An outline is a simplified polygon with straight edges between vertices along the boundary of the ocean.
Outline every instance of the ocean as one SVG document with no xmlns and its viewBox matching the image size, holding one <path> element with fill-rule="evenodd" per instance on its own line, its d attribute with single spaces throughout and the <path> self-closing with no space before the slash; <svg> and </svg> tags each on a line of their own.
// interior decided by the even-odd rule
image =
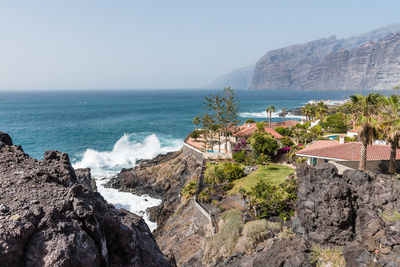
<svg viewBox="0 0 400 267">
<path fill-rule="evenodd" d="M 205 97 L 217 90 L 113 90 L 91 91 L 64 91 L 0 92 L 0 131 L 9 133 L 13 140 L 14 144 L 21 145 L 26 153 L 35 158 L 42 159 L 45 150 L 57 150 L 69 153 L 70 158 L 75 168 L 90 167 L 99 187 L 99 191 L 110 203 L 144 216 L 151 229 L 156 228 L 155 224 L 149 222 L 145 209 L 151 206 L 158 205 L 161 201 L 147 196 L 140 197 L 101 186 L 111 176 L 117 173 L 123 168 L 134 167 L 136 160 L 153 158 L 158 154 L 180 149 L 188 133 L 194 129 L 192 122 L 194 116 L 202 112 L 201 106 Z M 251 117 L 257 120 L 264 120 L 268 117 L 265 111 L 266 106 L 274 105 L 279 112 L 282 108 L 291 109 L 302 106 L 310 100 L 342 100 L 357 92 L 345 91 L 296 91 L 290 90 L 256 91 L 237 90 L 236 93 L 240 102 L 239 108 L 242 122 Z M 282 121 L 275 112 L 273 121 Z M 286 120 L 299 117 L 287 116 Z"/>
</svg>

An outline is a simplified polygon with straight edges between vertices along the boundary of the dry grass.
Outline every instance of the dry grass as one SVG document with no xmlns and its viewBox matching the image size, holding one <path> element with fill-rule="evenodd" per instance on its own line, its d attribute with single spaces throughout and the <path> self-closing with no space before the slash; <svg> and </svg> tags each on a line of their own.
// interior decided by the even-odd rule
<svg viewBox="0 0 400 267">
<path fill-rule="evenodd" d="M 258 243 L 263 241 L 273 236 L 273 233 L 276 233 L 280 231 L 280 224 L 278 223 L 269 222 L 264 219 L 248 222 L 244 225 L 243 230 L 243 234 L 240 238 L 239 242 L 243 247 L 249 251 L 251 251 Z"/>
<path fill-rule="evenodd" d="M 204 253 L 204 257 L 208 263 L 212 262 L 214 258 L 215 259 L 221 256 L 227 256 L 231 254 L 239 239 L 239 235 L 240 231 L 243 226 L 241 215 L 240 211 L 236 210 L 228 210 L 221 215 L 222 220 L 222 224 L 217 234 L 211 237 L 207 241 L 206 248 Z"/>
<path fill-rule="evenodd" d="M 382 218 L 384 222 L 395 222 L 400 221 L 400 213 L 398 211 L 392 210 L 388 210 L 390 211 L 384 211 L 382 214 Z"/>
<path fill-rule="evenodd" d="M 312 249 L 311 256 L 311 263 L 316 264 L 317 267 L 341 267 L 346 266 L 346 263 L 344 258 L 342 254 L 343 248 L 341 247 L 323 248 L 317 245 L 314 245 Z"/>
</svg>

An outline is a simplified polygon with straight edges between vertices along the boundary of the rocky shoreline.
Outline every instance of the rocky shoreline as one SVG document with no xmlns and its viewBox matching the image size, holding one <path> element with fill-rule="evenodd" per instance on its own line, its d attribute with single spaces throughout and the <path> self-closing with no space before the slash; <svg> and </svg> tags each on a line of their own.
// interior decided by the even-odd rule
<svg viewBox="0 0 400 267">
<path fill-rule="evenodd" d="M 38 161 L 25 154 L 20 146 L 14 146 L 10 137 L 4 133 L 0 133 L 0 240 L 0 266 L 171 266 L 170 262 L 162 253 L 148 227 L 142 218 L 123 209 L 116 210 L 113 205 L 107 203 L 97 191 L 88 169 L 74 170 L 66 153 L 55 151 L 46 152 L 43 160 Z"/>
</svg>

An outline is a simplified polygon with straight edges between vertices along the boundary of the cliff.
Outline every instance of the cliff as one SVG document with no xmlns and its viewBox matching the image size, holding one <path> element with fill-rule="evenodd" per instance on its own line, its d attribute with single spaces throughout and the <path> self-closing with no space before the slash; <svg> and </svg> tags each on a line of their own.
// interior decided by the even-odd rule
<svg viewBox="0 0 400 267">
<path fill-rule="evenodd" d="M 0 132 L 0 186 L 1 190 L 0 201 L 0 266 L 170 266 L 170 262 L 160 251 L 148 227 L 142 218 L 122 209 L 117 210 L 105 201 L 99 193 L 95 192 L 95 185 L 90 178 L 90 171 L 86 169 L 76 171 L 72 168 L 67 154 L 55 151 L 46 152 L 43 160 L 38 161 L 25 154 L 21 147 L 13 145 L 10 137 L 6 134 Z"/>
<path fill-rule="evenodd" d="M 245 68 L 236 70 L 218 78 L 212 85 L 225 86 L 242 89 L 246 88 L 255 90 L 278 89 L 325 90 L 379 90 L 392 89 L 400 84 L 400 39 L 399 41 L 400 24 L 394 24 L 377 30 L 357 36 L 344 39 L 338 39 L 334 36 L 302 44 L 295 45 L 270 51 L 258 60 L 253 69 Z"/>
</svg>

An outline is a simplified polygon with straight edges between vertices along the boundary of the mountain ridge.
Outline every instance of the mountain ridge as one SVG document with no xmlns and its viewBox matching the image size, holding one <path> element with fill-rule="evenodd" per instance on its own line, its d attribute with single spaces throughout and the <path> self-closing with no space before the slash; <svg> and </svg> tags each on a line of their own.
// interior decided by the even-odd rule
<svg viewBox="0 0 400 267">
<path fill-rule="evenodd" d="M 392 89 L 400 83 L 400 41 L 393 42 L 397 33 L 400 32 L 400 23 L 396 23 L 353 37 L 339 39 L 334 35 L 301 44 L 296 44 L 282 48 L 270 50 L 255 63 L 246 67 L 236 69 L 219 77 L 207 87 L 216 88 L 229 86 L 239 89 L 266 90 L 273 89 L 331 90 L 366 89 Z M 341 62 L 335 62 L 340 58 Z M 370 49 L 365 48 L 366 44 Z M 319 74 L 324 75 L 319 78 Z"/>
</svg>

